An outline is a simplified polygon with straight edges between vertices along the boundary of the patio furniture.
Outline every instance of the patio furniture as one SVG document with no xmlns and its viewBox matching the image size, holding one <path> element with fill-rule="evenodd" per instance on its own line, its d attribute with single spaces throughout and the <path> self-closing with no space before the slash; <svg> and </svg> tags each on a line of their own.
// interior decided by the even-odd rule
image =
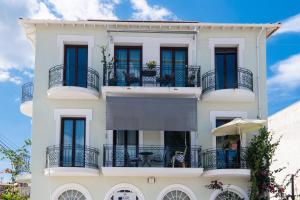
<svg viewBox="0 0 300 200">
<path fill-rule="evenodd" d="M 179 151 L 175 151 L 175 154 L 172 158 L 172 168 L 176 167 L 175 166 L 175 162 L 176 162 L 180 163 L 183 168 L 187 167 L 185 165 L 185 158 L 187 151 L 187 147 L 186 145 L 184 152 Z"/>
<path fill-rule="evenodd" d="M 153 154 L 153 152 L 141 152 L 139 153 L 142 157 L 142 167 L 146 167 L 144 166 L 148 165 L 148 167 L 151 167 L 151 158 Z"/>
</svg>

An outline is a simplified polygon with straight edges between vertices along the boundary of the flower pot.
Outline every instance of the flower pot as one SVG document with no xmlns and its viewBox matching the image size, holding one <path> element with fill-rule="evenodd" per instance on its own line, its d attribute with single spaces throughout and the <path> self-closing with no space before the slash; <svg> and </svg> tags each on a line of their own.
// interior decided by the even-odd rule
<svg viewBox="0 0 300 200">
<path fill-rule="evenodd" d="M 156 71 L 152 70 L 143 70 L 142 73 L 142 75 L 147 77 L 152 76 L 156 76 Z"/>
</svg>

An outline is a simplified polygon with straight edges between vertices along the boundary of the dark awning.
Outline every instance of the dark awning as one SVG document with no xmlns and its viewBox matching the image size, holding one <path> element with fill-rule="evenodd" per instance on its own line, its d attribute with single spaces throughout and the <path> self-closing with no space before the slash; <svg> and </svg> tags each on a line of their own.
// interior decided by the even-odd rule
<svg viewBox="0 0 300 200">
<path fill-rule="evenodd" d="M 197 131 L 197 98 L 169 98 L 147 97 L 125 97 L 107 96 L 106 111 L 106 130 L 157 130 L 180 131 Z"/>
</svg>

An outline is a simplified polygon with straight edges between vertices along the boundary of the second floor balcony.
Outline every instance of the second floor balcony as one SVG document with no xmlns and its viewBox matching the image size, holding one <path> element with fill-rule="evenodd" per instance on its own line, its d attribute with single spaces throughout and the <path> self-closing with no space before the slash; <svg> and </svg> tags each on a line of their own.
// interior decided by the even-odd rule
<svg viewBox="0 0 300 200">
<path fill-rule="evenodd" d="M 122 64 L 116 63 L 111 66 L 103 68 L 103 86 L 108 86 L 103 88 L 104 93 L 108 92 L 121 93 L 142 93 L 155 94 L 184 94 L 182 95 L 196 94 L 198 97 L 201 93 L 201 75 L 200 66 L 184 65 L 155 65 L 149 68 L 147 65 L 143 66 L 139 64 Z"/>
<path fill-rule="evenodd" d="M 99 163 L 98 165 L 99 149 L 87 146 L 79 146 L 65 145 L 61 146 L 49 146 L 46 151 L 46 167 L 44 171 L 46 176 L 99 176 Z"/>
<path fill-rule="evenodd" d="M 81 68 L 73 66 L 69 67 L 65 65 L 56 65 L 49 70 L 49 88 L 47 93 L 49 98 L 58 99 L 99 99 L 99 92 L 100 88 L 99 83 L 99 73 L 95 69 L 87 67 L 83 67 Z"/>
<path fill-rule="evenodd" d="M 239 67 L 234 70 L 233 68 L 231 71 L 217 70 L 212 70 L 207 72 L 203 74 L 202 79 L 202 88 L 203 88 L 202 92 L 204 101 L 229 101 L 231 102 L 236 101 L 249 102 L 255 100 L 253 89 L 253 73 L 248 69 Z"/>
<path fill-rule="evenodd" d="M 20 110 L 23 114 L 27 116 L 32 117 L 32 107 L 33 93 L 34 87 L 32 82 L 27 82 L 29 83 L 25 83 L 22 87 L 22 92 L 21 101 Z"/>
<path fill-rule="evenodd" d="M 104 145 L 103 150 L 103 162 L 102 173 L 106 176 L 175 176 L 173 177 L 180 176 L 186 177 L 193 176 L 200 176 L 203 171 L 201 163 L 201 146 L 171 146 L 149 145 L 136 146 L 134 145 Z"/>
</svg>

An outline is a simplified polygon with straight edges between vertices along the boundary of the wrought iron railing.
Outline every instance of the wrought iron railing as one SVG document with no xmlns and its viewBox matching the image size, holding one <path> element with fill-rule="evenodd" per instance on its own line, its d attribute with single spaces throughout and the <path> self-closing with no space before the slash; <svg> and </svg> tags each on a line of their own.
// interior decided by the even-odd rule
<svg viewBox="0 0 300 200">
<path fill-rule="evenodd" d="M 127 146 L 121 145 L 104 145 L 103 156 L 103 166 L 108 167 L 153 167 L 170 168 L 174 167 L 195 168 L 201 168 L 201 147 L 197 146 L 192 146 L 188 147 L 182 146 L 177 146 L 171 147 L 148 145 L 150 146 L 141 146 L 137 147 L 132 145 Z"/>
<path fill-rule="evenodd" d="M 247 89 L 253 91 L 253 76 L 252 72 L 248 69 L 242 68 L 239 67 L 237 73 L 237 79 L 236 84 L 231 88 L 240 88 Z M 213 90 L 224 89 L 229 89 L 229 87 L 224 87 L 218 88 L 216 83 L 217 81 L 217 79 L 214 69 L 203 74 L 202 79 L 202 93 L 205 93 Z"/>
<path fill-rule="evenodd" d="M 237 150 L 226 149 L 220 148 L 214 148 L 216 149 L 212 149 L 204 150 L 202 153 L 202 161 L 204 170 L 221 169 L 247 169 L 246 157 L 247 153 L 247 148 L 241 148 Z"/>
<path fill-rule="evenodd" d="M 23 157 L 22 155 L 22 160 L 20 164 L 16 166 L 16 174 L 18 175 L 25 174 L 29 174 L 31 173 L 30 166 L 30 156 L 28 155 L 24 155 Z"/>
<path fill-rule="evenodd" d="M 130 66 L 123 64 L 119 64 L 115 63 L 114 65 L 109 67 L 105 66 L 103 68 L 103 85 L 108 86 L 137 86 L 160 87 L 201 87 L 201 75 L 200 66 L 185 65 L 167 66 L 162 67 L 158 65 L 152 69 L 150 69 L 146 66 L 134 65 Z"/>
<path fill-rule="evenodd" d="M 96 148 L 85 146 L 86 147 L 80 146 L 75 147 L 66 145 L 67 146 L 53 146 L 47 147 L 46 154 L 46 168 L 61 167 L 76 167 L 91 168 L 98 169 L 99 167 L 98 160 L 99 154 L 99 150 Z"/>
<path fill-rule="evenodd" d="M 77 85 L 69 85 L 65 79 L 64 72 L 64 65 L 57 65 L 49 69 L 49 88 L 51 88 L 57 86 L 77 86 Z M 99 91 L 99 74 L 95 69 L 89 68 L 87 70 L 87 74 L 77 74 L 81 76 L 87 76 L 82 79 L 83 81 L 86 77 L 86 84 L 83 84 L 86 86 L 78 86 L 80 87 L 86 87 L 94 90 Z"/>
<path fill-rule="evenodd" d="M 32 101 L 33 97 L 33 93 L 34 87 L 32 82 L 28 82 L 28 83 L 23 84 L 22 89 L 22 96 L 21 103 L 27 102 L 28 101 Z"/>
</svg>

